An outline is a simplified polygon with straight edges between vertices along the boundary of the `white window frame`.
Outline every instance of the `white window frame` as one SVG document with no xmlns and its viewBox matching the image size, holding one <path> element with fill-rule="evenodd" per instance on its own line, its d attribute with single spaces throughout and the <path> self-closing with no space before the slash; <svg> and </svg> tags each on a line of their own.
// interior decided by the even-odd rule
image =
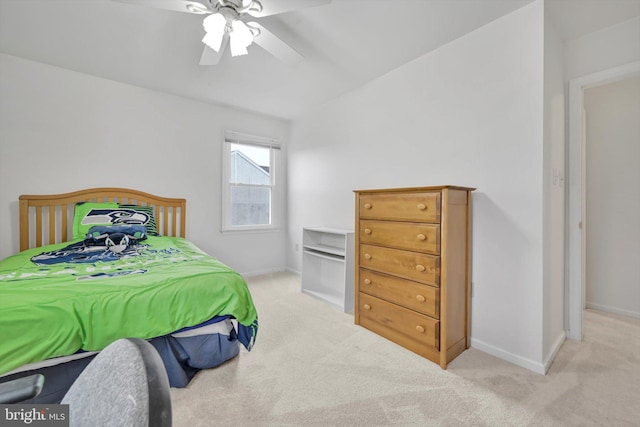
<svg viewBox="0 0 640 427">
<path fill-rule="evenodd" d="M 252 135 L 234 131 L 225 130 L 222 153 L 222 219 L 221 232 L 227 233 L 232 232 L 263 231 L 277 230 L 280 226 L 280 216 L 282 203 L 279 174 L 279 169 L 281 146 L 280 141 L 275 139 Z M 237 144 L 248 145 L 270 149 L 270 168 L 269 172 L 272 184 L 265 186 L 258 185 L 261 187 L 270 187 L 271 191 L 271 201 L 270 224 L 233 226 L 231 222 L 231 190 L 232 186 L 231 179 L 231 144 Z"/>
</svg>

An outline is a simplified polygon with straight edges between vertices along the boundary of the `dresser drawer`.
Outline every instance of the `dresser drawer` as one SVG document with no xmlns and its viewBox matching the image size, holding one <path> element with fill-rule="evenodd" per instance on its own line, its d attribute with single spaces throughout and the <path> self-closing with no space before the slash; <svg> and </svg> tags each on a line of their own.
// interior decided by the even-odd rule
<svg viewBox="0 0 640 427">
<path fill-rule="evenodd" d="M 361 324 L 379 333 L 396 342 L 413 342 L 410 346 L 423 345 L 439 348 L 439 321 L 369 295 L 364 293 L 360 293 L 358 310 Z"/>
<path fill-rule="evenodd" d="M 360 243 L 365 243 L 376 244 L 414 251 L 440 255 L 440 225 L 434 224 L 369 220 L 361 220 L 359 226 Z"/>
<path fill-rule="evenodd" d="M 385 273 L 420 282 L 439 286 L 440 282 L 440 257 L 436 256 L 396 249 L 387 248 L 373 245 L 361 244 L 359 250 L 359 263 L 361 267 Z"/>
<path fill-rule="evenodd" d="M 359 291 L 405 307 L 435 318 L 439 318 L 440 311 L 439 302 L 439 297 L 440 291 L 438 288 L 407 280 L 379 274 L 365 269 L 360 269 L 359 280 Z"/>
<path fill-rule="evenodd" d="M 367 219 L 372 219 L 440 223 L 441 199 L 440 192 L 422 192 L 424 193 L 386 194 L 363 194 L 359 196 L 359 206 L 360 218 Z"/>
</svg>

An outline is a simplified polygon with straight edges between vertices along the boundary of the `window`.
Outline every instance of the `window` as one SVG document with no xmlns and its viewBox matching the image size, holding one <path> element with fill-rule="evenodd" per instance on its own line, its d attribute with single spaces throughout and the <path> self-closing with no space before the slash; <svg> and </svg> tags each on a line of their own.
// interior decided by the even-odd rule
<svg viewBox="0 0 640 427">
<path fill-rule="evenodd" d="M 223 155 L 223 222 L 222 227 L 223 231 L 236 230 L 249 230 L 275 228 L 278 224 L 277 218 L 279 199 L 276 184 L 277 161 L 280 148 L 279 141 L 271 139 L 226 131 Z"/>
</svg>

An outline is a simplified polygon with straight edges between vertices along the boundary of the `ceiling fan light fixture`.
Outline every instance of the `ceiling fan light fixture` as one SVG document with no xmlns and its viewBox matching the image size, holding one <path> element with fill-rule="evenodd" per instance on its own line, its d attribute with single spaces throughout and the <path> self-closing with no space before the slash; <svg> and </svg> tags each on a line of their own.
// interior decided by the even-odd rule
<svg viewBox="0 0 640 427">
<path fill-rule="evenodd" d="M 253 43 L 254 36 L 251 30 L 243 21 L 236 20 L 231 23 L 232 31 L 230 34 L 230 45 L 231 55 L 234 56 L 246 55 L 248 52 L 247 47 Z"/>
<path fill-rule="evenodd" d="M 203 26 L 206 32 L 202 42 L 217 52 L 219 52 L 224 35 L 226 30 L 227 22 L 226 18 L 221 13 L 215 13 L 206 17 L 203 21 Z"/>
</svg>

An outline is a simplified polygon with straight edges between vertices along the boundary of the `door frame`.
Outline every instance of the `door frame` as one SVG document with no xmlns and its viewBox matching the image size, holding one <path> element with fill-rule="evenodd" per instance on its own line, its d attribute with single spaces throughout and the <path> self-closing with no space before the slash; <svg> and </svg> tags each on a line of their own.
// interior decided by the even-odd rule
<svg viewBox="0 0 640 427">
<path fill-rule="evenodd" d="M 567 337 L 571 339 L 581 341 L 583 337 L 583 312 L 585 305 L 585 262 L 586 242 L 585 237 L 588 224 L 586 214 L 586 174 L 584 100 L 584 89 L 622 80 L 632 75 L 640 73 L 640 60 L 627 64 L 570 80 L 569 85 L 568 118 L 569 122 L 568 167 L 569 173 L 568 202 L 569 206 L 566 227 L 568 231 L 568 299 L 566 309 L 568 313 Z"/>
</svg>

